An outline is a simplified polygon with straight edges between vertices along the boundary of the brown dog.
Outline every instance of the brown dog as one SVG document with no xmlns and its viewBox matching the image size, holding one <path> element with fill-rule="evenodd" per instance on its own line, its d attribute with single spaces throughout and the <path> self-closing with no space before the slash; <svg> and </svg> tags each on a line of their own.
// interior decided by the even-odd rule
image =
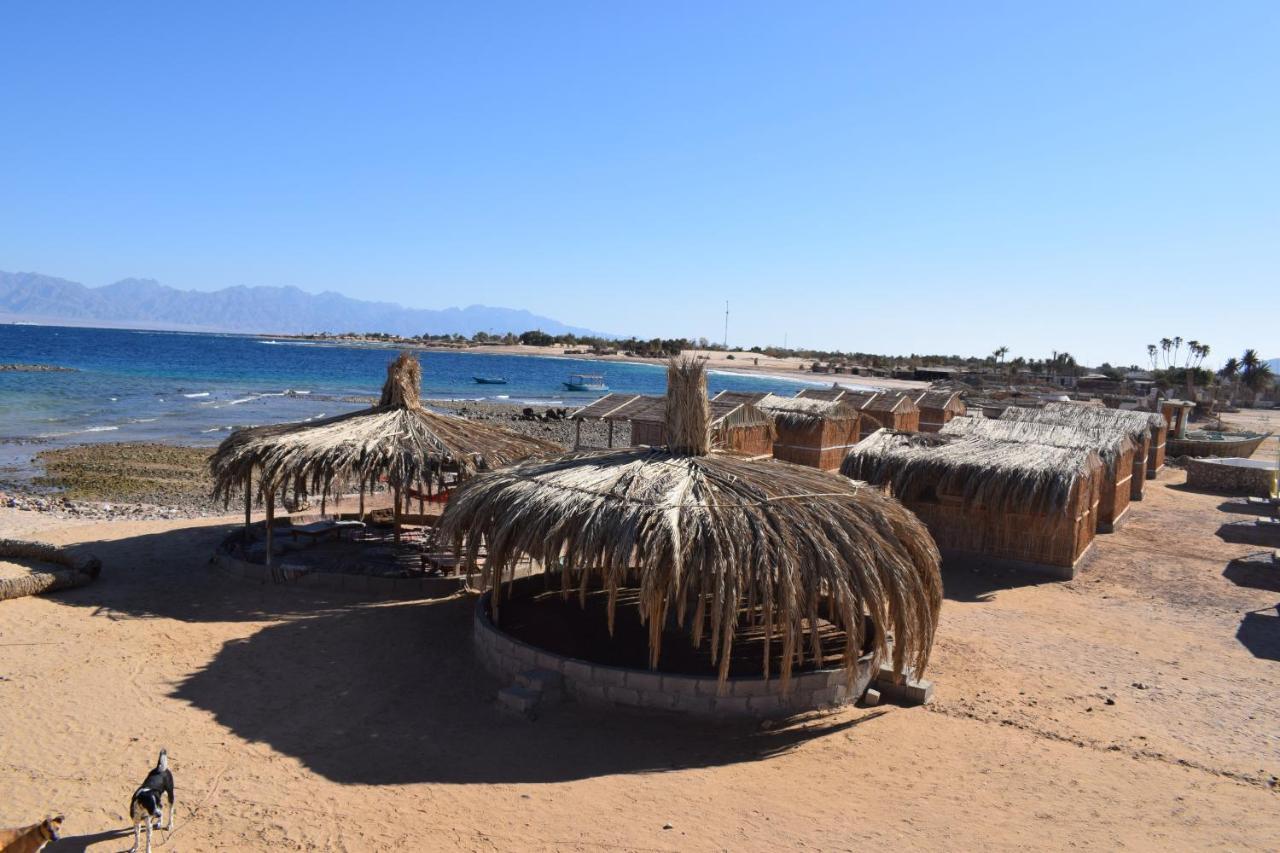
<svg viewBox="0 0 1280 853">
<path fill-rule="evenodd" d="M 20 828 L 0 829 L 0 853 L 36 853 L 45 847 L 48 843 L 59 839 L 61 826 L 64 819 L 62 815 L 56 815 L 45 819 L 39 823 Z"/>
</svg>

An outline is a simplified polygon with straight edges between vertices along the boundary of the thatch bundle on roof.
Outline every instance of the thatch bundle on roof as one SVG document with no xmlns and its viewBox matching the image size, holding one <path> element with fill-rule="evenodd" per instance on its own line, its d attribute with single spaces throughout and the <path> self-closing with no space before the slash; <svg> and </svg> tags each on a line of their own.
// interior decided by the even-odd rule
<svg viewBox="0 0 1280 853">
<path fill-rule="evenodd" d="M 672 615 L 699 646 L 707 637 L 722 680 L 727 676 L 735 632 L 744 617 L 762 622 L 765 637 L 764 674 L 769 675 L 772 642 L 781 645 L 781 675 L 785 683 L 795 662 L 821 659 L 820 614 L 849 638 L 843 657 L 850 676 L 867 636 L 865 621 L 873 623 L 871 641 L 878 659 L 888 654 L 887 635 L 893 634 L 893 664 L 899 672 L 908 664 L 922 672 L 928 660 L 941 600 L 938 554 L 924 526 L 897 502 L 865 487 L 800 466 L 706 452 L 706 414 L 700 364 L 678 361 L 669 368 L 668 447 L 574 453 L 478 476 L 458 489 L 442 520 L 442 531 L 475 557 L 483 543 L 488 551 L 484 580 L 492 588 L 512 577 L 516 563 L 527 555 L 561 576 L 565 591 L 598 582 L 610 593 L 610 629 L 619 589 L 639 588 L 638 605 L 649 630 L 650 666 L 659 662 L 664 627 Z"/>
<path fill-rule="evenodd" d="M 1093 540 L 1102 463 L 1092 450 L 990 440 L 981 437 L 934 434 L 914 434 L 882 429 L 862 441 L 848 455 L 840 471 L 847 476 L 887 488 L 925 521 L 942 551 L 1004 558 L 1049 567 L 1068 575 Z"/>
</svg>

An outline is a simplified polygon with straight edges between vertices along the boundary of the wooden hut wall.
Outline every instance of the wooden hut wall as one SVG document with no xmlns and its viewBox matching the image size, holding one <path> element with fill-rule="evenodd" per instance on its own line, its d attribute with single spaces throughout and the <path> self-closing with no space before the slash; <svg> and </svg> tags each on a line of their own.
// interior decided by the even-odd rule
<svg viewBox="0 0 1280 853">
<path fill-rule="evenodd" d="M 1113 469 L 1109 474 L 1104 468 L 1100 481 L 1098 516 L 1098 531 L 1104 533 L 1113 532 L 1120 523 L 1130 507 L 1132 496 L 1132 481 L 1136 478 L 1142 480 L 1145 456 L 1130 450 L 1117 456 Z"/>
<path fill-rule="evenodd" d="M 861 409 L 861 430 L 858 437 L 864 438 L 882 427 L 905 432 L 920 432 L 920 411 L 911 400 L 904 395 L 900 399 L 900 404 L 896 404 L 892 410 L 885 408 L 874 408 L 885 396 L 881 396 Z"/>
<path fill-rule="evenodd" d="M 631 421 L 631 445 L 639 445 L 660 446 L 666 444 L 665 424 L 660 421 Z"/>
<path fill-rule="evenodd" d="M 965 405 L 956 394 L 940 394 L 936 392 L 925 392 L 915 401 L 919 409 L 919 432 L 937 432 L 944 426 L 956 417 L 965 415 L 967 410 Z"/>
<path fill-rule="evenodd" d="M 1154 478 L 1165 465 L 1168 426 L 1154 426 L 1150 427 L 1149 451 L 1146 455 L 1146 478 Z M 1134 499 L 1141 499 L 1141 491 Z"/>
<path fill-rule="evenodd" d="M 839 468 L 849 449 L 858 442 L 860 418 L 856 416 L 851 418 L 822 419 L 806 424 L 788 424 L 780 418 L 776 426 L 777 436 L 773 446 L 773 458 L 824 470 L 835 470 Z"/>
<path fill-rule="evenodd" d="M 771 423 L 764 424 L 723 426 L 714 431 L 713 440 L 716 447 L 729 451 L 755 456 L 771 455 L 774 450 L 774 429 Z"/>
<path fill-rule="evenodd" d="M 1082 478 L 1076 485 L 1065 510 L 1047 515 L 1035 513 L 1003 512 L 997 513 L 974 507 L 967 508 L 959 495 L 935 494 L 928 499 L 904 501 L 905 505 L 925 523 L 942 553 L 967 558 L 993 557 L 1042 568 L 1062 577 L 1072 577 L 1076 566 L 1094 542 L 1096 534 L 1102 466 L 1098 464 L 1090 476 Z"/>
</svg>

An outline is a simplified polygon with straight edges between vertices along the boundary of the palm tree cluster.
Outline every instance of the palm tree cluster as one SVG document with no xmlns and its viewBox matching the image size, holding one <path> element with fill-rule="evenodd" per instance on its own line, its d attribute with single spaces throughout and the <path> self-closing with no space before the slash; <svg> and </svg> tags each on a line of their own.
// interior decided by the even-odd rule
<svg viewBox="0 0 1280 853">
<path fill-rule="evenodd" d="M 1256 349 L 1250 348 L 1245 350 L 1240 359 L 1231 356 L 1218 372 L 1218 377 L 1231 386 L 1230 402 L 1233 403 L 1241 385 L 1243 385 L 1256 395 L 1271 385 L 1275 380 L 1274 372 L 1268 363 L 1259 357 Z"/>
<path fill-rule="evenodd" d="M 1162 368 L 1169 369 L 1180 366 L 1184 369 L 1191 370 L 1199 369 L 1211 350 L 1210 346 L 1195 340 L 1186 341 L 1187 349 L 1184 362 L 1179 366 L 1178 359 L 1184 340 L 1179 335 L 1172 338 L 1162 338 L 1158 344 L 1147 344 L 1147 352 L 1153 371 Z"/>
</svg>

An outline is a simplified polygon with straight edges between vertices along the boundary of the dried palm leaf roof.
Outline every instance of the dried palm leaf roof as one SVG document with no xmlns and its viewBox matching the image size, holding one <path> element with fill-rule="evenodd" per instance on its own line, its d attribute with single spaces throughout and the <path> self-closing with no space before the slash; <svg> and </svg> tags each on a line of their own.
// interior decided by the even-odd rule
<svg viewBox="0 0 1280 853">
<path fill-rule="evenodd" d="M 455 493 L 442 518 L 442 532 L 474 556 L 487 544 L 484 583 L 493 589 L 512 576 L 517 562 L 528 556 L 561 573 L 566 590 L 574 579 L 581 591 L 596 577 L 610 593 L 610 628 L 618 590 L 638 582 L 641 617 L 649 626 L 650 665 L 657 666 L 669 613 L 688 629 L 696 646 L 708 635 L 721 680 L 727 678 L 734 635 L 743 610 L 758 612 L 765 631 L 764 674 L 768 677 L 772 641 L 782 644 L 781 678 L 787 682 L 794 662 L 808 656 L 820 660 L 819 611 L 849 637 L 844 662 L 850 675 L 867 637 L 866 618 L 874 625 L 873 650 L 878 661 L 888 656 L 887 634 L 893 634 L 892 661 L 898 672 L 909 664 L 922 672 L 927 664 L 942 600 L 938 550 L 924 525 L 897 502 L 869 488 L 813 469 L 774 461 L 752 461 L 726 454 L 709 454 L 704 370 L 698 362 L 673 360 L 668 374 L 667 447 L 573 453 L 518 465 L 471 479 Z"/>
<path fill-rule="evenodd" d="M 744 403 L 756 404 L 763 398 L 771 395 L 767 392 L 752 392 L 723 390 L 712 398 L 712 402 L 725 400 Z"/>
<path fill-rule="evenodd" d="M 978 437 L 904 432 L 880 429 L 851 449 L 840 469 L 845 476 L 879 485 L 891 485 L 894 494 L 907 502 L 941 494 L 961 496 L 966 506 L 979 507 L 995 512 L 1052 514 L 1067 509 L 1077 482 L 1101 468 L 1097 454 L 1089 450 L 1016 442 L 998 442 Z"/>
<path fill-rule="evenodd" d="M 905 394 L 896 394 L 885 392 L 874 396 L 862 405 L 862 411 L 895 412 L 917 412 L 918 408 L 912 399 Z"/>
<path fill-rule="evenodd" d="M 1085 428 L 1119 430 L 1140 443 L 1153 427 L 1165 426 L 1162 416 L 1152 413 L 1120 410 L 1066 403 L 1051 403 L 1042 409 L 1010 407 L 1001 414 L 1000 420 L 1029 422 L 1058 423 Z"/>
<path fill-rule="evenodd" d="M 801 397 L 788 398 L 770 394 L 761 398 L 756 404 L 757 408 L 775 417 L 775 422 L 785 426 L 802 427 L 825 421 L 842 421 L 857 420 L 859 416 L 858 409 L 841 399 L 832 399 Z"/>
<path fill-rule="evenodd" d="M 845 397 L 848 393 L 847 389 L 842 388 L 837 385 L 834 385 L 828 388 L 806 388 L 802 389 L 796 393 L 795 397 L 801 399 L 808 399 L 826 401 L 837 401 Z"/>
<path fill-rule="evenodd" d="M 1011 441 L 1060 447 L 1090 449 L 1098 453 L 1109 473 L 1113 472 L 1118 458 L 1135 450 L 1134 442 L 1124 433 L 1114 430 L 1091 429 L 1058 423 L 1027 421 L 1010 421 L 973 417 L 957 417 L 943 426 L 939 434 L 975 436 L 995 441 Z"/>
<path fill-rule="evenodd" d="M 533 456 L 562 452 L 561 446 L 491 425 L 426 410 L 420 400 L 421 367 L 416 357 L 404 352 L 392 362 L 377 406 L 321 420 L 241 429 L 229 436 L 211 457 L 210 466 L 215 482 L 215 497 L 229 498 L 256 468 L 262 483 L 273 485 L 301 482 L 314 492 L 329 492 L 334 485 L 364 483 L 383 475 L 394 487 L 426 482 L 443 467 L 455 467 L 465 473 L 499 467 Z"/>
<path fill-rule="evenodd" d="M 963 411 L 965 407 L 963 397 L 959 391 L 947 389 L 936 389 L 926 391 L 915 398 L 914 403 L 921 409 L 927 409 L 943 410 L 951 408 Z"/>
<path fill-rule="evenodd" d="M 666 397 L 650 395 L 619 395 L 611 394 L 603 397 L 573 414 L 572 420 L 592 419 L 614 421 L 665 423 Z M 709 401 L 712 427 L 768 424 L 771 420 L 751 402 L 718 395 Z"/>
</svg>

